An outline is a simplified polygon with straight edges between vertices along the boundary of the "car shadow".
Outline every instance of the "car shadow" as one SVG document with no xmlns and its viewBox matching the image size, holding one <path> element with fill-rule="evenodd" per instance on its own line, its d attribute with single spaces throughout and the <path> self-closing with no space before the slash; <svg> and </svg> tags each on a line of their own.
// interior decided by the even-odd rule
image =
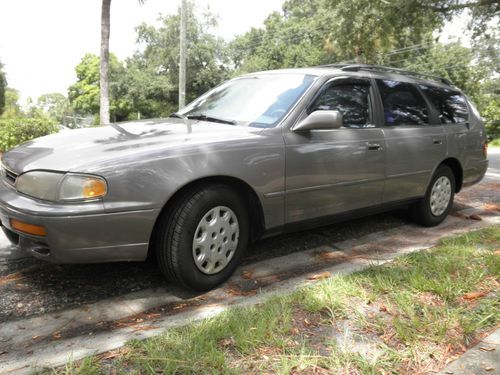
<svg viewBox="0 0 500 375">
<path fill-rule="evenodd" d="M 170 285 L 164 278 L 154 262 L 93 264 L 79 265 L 53 265 L 31 258 L 22 258 L 2 261 L 0 270 L 0 322 L 18 319 L 90 304 L 112 297 L 120 296 L 147 289 L 166 289 L 175 296 L 182 299 L 190 299 L 198 295 Z M 246 265 L 325 245 L 333 246 L 340 241 L 356 239 L 369 234 L 401 226 L 410 223 L 405 209 L 366 217 L 304 231 L 281 235 L 256 242 L 250 246 L 242 261 L 242 265 Z"/>
</svg>

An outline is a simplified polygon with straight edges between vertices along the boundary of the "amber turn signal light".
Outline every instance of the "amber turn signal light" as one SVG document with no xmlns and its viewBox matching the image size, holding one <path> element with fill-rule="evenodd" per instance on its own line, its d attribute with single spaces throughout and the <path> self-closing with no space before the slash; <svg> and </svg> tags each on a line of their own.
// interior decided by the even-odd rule
<svg viewBox="0 0 500 375">
<path fill-rule="evenodd" d="M 94 178 L 88 178 L 83 187 L 83 191 L 82 194 L 84 198 L 93 198 L 100 197 L 105 195 L 107 191 L 107 187 L 105 182 L 103 180 Z"/>
<path fill-rule="evenodd" d="M 36 225 L 25 223 L 21 221 L 14 219 L 10 219 L 10 223 L 12 228 L 20 232 L 38 236 L 46 236 L 47 233 L 45 227 L 43 226 Z"/>
</svg>

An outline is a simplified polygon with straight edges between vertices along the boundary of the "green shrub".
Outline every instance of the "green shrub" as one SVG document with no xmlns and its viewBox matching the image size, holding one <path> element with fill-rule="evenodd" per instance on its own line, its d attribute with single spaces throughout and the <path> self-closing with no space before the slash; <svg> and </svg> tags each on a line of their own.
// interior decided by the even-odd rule
<svg viewBox="0 0 500 375">
<path fill-rule="evenodd" d="M 23 118 L 1 119 L 0 117 L 0 152 L 4 152 L 16 146 L 17 145 L 32 139 L 53 133 L 58 130 L 57 124 L 53 120 L 42 118 Z"/>
</svg>

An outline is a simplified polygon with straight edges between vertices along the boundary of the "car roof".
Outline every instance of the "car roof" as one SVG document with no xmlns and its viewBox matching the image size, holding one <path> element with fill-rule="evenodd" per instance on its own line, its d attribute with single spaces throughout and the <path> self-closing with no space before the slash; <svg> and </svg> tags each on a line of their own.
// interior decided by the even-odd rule
<svg viewBox="0 0 500 375">
<path fill-rule="evenodd" d="M 449 81 L 443 78 L 423 73 L 413 72 L 391 67 L 358 64 L 356 65 L 337 65 L 333 64 L 313 67 L 281 69 L 255 72 L 246 74 L 243 76 L 251 76 L 269 74 L 305 74 L 319 77 L 341 75 L 355 77 L 368 77 L 382 79 L 387 79 L 418 84 L 422 84 L 429 85 L 455 91 L 461 91 Z"/>
</svg>

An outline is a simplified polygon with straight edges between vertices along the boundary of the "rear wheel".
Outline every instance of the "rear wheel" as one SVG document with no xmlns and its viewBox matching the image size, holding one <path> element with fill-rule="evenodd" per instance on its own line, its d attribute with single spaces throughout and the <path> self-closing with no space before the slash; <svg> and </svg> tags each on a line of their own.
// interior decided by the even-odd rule
<svg viewBox="0 0 500 375">
<path fill-rule="evenodd" d="M 414 219 L 418 223 L 424 226 L 435 226 L 441 223 L 447 216 L 453 204 L 455 188 L 455 178 L 451 169 L 445 165 L 441 165 L 436 171 L 429 185 L 425 197 L 411 207 Z"/>
<path fill-rule="evenodd" d="M 157 227 L 154 238 L 155 250 L 159 266 L 162 272 L 170 281 L 193 290 L 202 291 L 211 289 L 228 279 L 237 267 L 248 242 L 248 220 L 247 207 L 240 197 L 230 188 L 224 185 L 213 184 L 200 187 L 187 191 L 177 199 L 173 206 L 163 214 Z"/>
</svg>

